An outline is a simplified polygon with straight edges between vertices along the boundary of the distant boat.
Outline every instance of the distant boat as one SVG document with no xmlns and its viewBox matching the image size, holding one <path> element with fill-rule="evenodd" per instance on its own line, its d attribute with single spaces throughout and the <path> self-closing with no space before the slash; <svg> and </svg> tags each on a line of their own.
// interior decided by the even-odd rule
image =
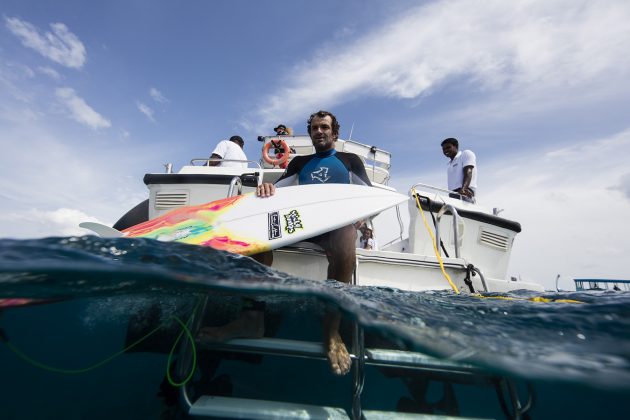
<svg viewBox="0 0 630 420">
<path fill-rule="evenodd" d="M 597 290 L 630 291 L 630 280 L 602 279 L 574 279 L 576 291 Z"/>
</svg>

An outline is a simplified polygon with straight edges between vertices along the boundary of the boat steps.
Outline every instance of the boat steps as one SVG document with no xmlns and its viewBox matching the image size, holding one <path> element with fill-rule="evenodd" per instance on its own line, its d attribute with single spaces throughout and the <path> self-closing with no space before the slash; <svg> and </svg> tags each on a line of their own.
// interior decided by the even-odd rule
<svg viewBox="0 0 630 420">
<path fill-rule="evenodd" d="M 479 382 L 480 377 L 488 378 L 489 374 L 473 366 L 452 361 L 447 361 L 432 357 L 423 353 L 389 349 L 366 348 L 364 358 L 365 365 L 416 370 L 439 375 L 457 376 L 461 378 L 463 382 Z M 253 353 L 257 354 L 326 360 L 326 356 L 322 342 L 317 342 L 270 338 L 260 338 L 258 339 L 233 339 L 223 343 L 197 343 L 197 348 L 207 350 L 226 351 L 238 353 Z M 351 360 L 355 361 L 359 358 L 354 354 L 350 354 Z"/>
<path fill-rule="evenodd" d="M 400 412 L 394 412 L 371 410 L 365 410 L 362 412 L 364 420 L 489 420 L 489 419 L 473 417 L 461 417 L 445 415 L 427 414 L 404 413 Z"/>
<path fill-rule="evenodd" d="M 340 419 L 349 420 L 350 418 L 344 409 L 340 408 L 272 401 L 237 398 L 212 396 L 201 396 L 192 406 L 189 411 L 189 415 L 230 419 L 270 420 L 297 419 L 322 420 L 326 419 L 335 420 Z M 441 415 L 392 412 L 369 410 L 364 410 L 363 415 L 363 420 L 392 420 L 396 419 L 405 420 L 448 420 L 452 419 L 465 420 L 477 420 L 469 417 L 456 417 Z"/>
<path fill-rule="evenodd" d="M 441 360 L 422 353 L 409 351 L 380 348 L 366 348 L 363 329 L 355 323 L 351 348 L 352 370 L 352 402 L 350 411 L 337 407 L 310 405 L 300 403 L 249 399 L 203 395 L 192 402 L 186 384 L 180 388 L 180 402 L 189 414 L 196 417 L 234 419 L 323 419 L 349 418 L 356 420 L 401 419 L 426 419 L 430 420 L 471 419 L 470 417 L 454 417 L 450 416 L 379 411 L 362 409 L 361 397 L 366 377 L 365 365 L 371 365 L 389 377 L 419 375 L 423 378 L 440 380 L 451 383 L 470 384 L 496 387 L 499 391 L 498 383 L 507 390 L 514 413 L 522 414 L 530 408 L 532 403 L 531 394 L 526 404 L 521 404 L 516 390 L 511 382 L 504 380 L 498 376 L 462 362 L 450 360 Z M 196 341 L 197 350 L 237 353 L 245 353 L 274 356 L 303 358 L 319 361 L 326 361 L 326 356 L 323 344 L 318 342 L 263 337 L 258 339 L 233 339 L 223 343 L 205 343 Z M 183 378 L 190 369 L 194 352 L 188 341 L 183 341 L 177 365 L 177 375 Z M 200 316 L 191 320 L 191 331 L 198 331 L 201 320 Z M 204 314 L 207 301 L 199 309 L 198 314 Z"/>
<path fill-rule="evenodd" d="M 348 420 L 349 417 L 344 409 L 340 408 L 283 402 L 226 397 L 212 396 L 201 396 L 192 406 L 189 411 L 189 415 L 196 416 L 215 417 L 231 419 L 249 419 L 253 420 L 282 419 L 341 419 Z"/>
</svg>

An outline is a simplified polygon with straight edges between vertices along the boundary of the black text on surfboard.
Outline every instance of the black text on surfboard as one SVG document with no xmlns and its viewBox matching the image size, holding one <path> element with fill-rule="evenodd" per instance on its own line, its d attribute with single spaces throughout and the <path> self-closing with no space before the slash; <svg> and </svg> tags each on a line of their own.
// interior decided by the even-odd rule
<svg viewBox="0 0 630 420">
<path fill-rule="evenodd" d="M 277 239 L 282 237 L 282 232 L 280 220 L 279 212 L 272 212 L 268 214 L 268 236 L 269 240 Z"/>
</svg>

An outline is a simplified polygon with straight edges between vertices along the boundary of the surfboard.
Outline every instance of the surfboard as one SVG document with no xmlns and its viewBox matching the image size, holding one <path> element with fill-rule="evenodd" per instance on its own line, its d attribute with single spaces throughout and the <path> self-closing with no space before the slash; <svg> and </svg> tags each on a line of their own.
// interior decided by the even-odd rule
<svg viewBox="0 0 630 420">
<path fill-rule="evenodd" d="M 299 242 L 377 214 L 389 208 L 407 201 L 408 196 L 380 188 L 345 184 L 314 184 L 277 188 L 274 196 L 262 198 L 253 193 L 225 198 L 201 205 L 182 207 L 156 218 L 121 231 L 92 222 L 85 222 L 78 225 L 108 237 L 140 237 L 156 239 L 162 241 L 173 241 L 210 247 L 244 255 L 250 255 Z"/>
<path fill-rule="evenodd" d="M 97 222 L 82 222 L 78 226 L 92 231 L 98 235 L 105 238 L 113 238 L 125 236 L 122 232 L 112 227 L 107 226 Z"/>
</svg>

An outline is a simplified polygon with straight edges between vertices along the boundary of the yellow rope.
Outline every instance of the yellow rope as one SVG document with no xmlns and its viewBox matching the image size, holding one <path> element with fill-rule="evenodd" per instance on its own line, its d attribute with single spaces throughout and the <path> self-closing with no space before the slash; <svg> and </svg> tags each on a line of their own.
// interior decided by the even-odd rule
<svg viewBox="0 0 630 420">
<path fill-rule="evenodd" d="M 446 272 L 443 263 L 442 259 L 439 253 L 434 235 L 429 226 L 419 201 L 417 192 L 416 192 L 415 188 L 412 188 L 412 193 L 414 196 L 425 226 L 432 240 L 434 251 L 439 263 L 442 272 L 445 277 L 455 293 L 458 294 L 460 293 L 456 285 L 452 281 L 450 277 Z"/>
<path fill-rule="evenodd" d="M 528 301 L 538 303 L 564 303 L 581 304 L 586 303 L 581 301 L 569 299 L 559 299 L 547 298 L 540 296 L 533 297 L 527 298 L 523 298 L 507 296 L 490 296 L 476 295 L 477 297 L 486 299 L 509 300 L 517 300 Z"/>
</svg>

